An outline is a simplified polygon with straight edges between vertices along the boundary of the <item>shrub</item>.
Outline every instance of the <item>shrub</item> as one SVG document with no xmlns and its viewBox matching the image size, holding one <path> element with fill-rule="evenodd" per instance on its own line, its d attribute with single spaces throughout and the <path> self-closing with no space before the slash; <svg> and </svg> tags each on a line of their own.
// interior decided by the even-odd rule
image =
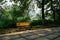
<svg viewBox="0 0 60 40">
<path fill-rule="evenodd" d="M 41 25 L 42 23 L 42 21 L 40 20 L 35 20 L 31 21 L 31 23 L 32 26 Z"/>
<path fill-rule="evenodd" d="M 14 21 L 10 20 L 2 20 L 4 21 L 0 21 L 0 28 L 15 28 L 16 27 L 15 23 L 16 24 Z"/>
</svg>

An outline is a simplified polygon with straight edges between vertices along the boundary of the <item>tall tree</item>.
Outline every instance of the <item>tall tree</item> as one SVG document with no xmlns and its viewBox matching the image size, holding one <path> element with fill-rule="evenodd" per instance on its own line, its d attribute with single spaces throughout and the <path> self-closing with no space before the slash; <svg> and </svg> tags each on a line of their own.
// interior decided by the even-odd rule
<svg viewBox="0 0 60 40">
<path fill-rule="evenodd" d="M 14 3 L 12 9 L 13 9 L 12 13 L 13 15 L 13 19 L 17 20 L 16 19 L 15 17 L 21 17 L 26 16 L 24 15 L 28 13 L 25 11 L 28 11 L 29 5 L 31 1 L 32 0 L 20 0 L 16 1 L 18 0 L 13 0 L 15 4 Z M 17 3 L 20 2 L 18 7 Z M 26 13 L 25 14 L 25 12 L 26 12 Z"/>
<path fill-rule="evenodd" d="M 45 21 L 44 9 L 44 0 L 42 0 L 42 21 L 43 25 Z"/>
</svg>

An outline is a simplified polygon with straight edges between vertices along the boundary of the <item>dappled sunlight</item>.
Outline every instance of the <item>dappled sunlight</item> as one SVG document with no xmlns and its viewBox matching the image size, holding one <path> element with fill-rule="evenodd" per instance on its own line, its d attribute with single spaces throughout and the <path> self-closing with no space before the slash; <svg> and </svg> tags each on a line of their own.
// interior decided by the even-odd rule
<svg viewBox="0 0 60 40">
<path fill-rule="evenodd" d="M 39 34 L 37 35 L 44 36 L 45 36 L 45 34 Z"/>
<path fill-rule="evenodd" d="M 41 29 L 43 30 L 51 32 L 53 30 L 49 29 Z"/>
<path fill-rule="evenodd" d="M 47 28 L 45 29 L 41 29 L 29 30 L 20 32 L 12 33 L 1 36 L 0 37 L 2 40 L 22 40 L 33 39 L 37 38 L 44 37 L 50 34 L 50 35 L 54 36 L 58 34 L 59 36 L 60 34 L 59 35 L 60 32 L 56 33 L 55 35 L 51 35 L 56 32 L 56 28 L 52 29 L 54 28 Z M 58 28 L 57 27 L 57 29 L 58 29 Z"/>
</svg>

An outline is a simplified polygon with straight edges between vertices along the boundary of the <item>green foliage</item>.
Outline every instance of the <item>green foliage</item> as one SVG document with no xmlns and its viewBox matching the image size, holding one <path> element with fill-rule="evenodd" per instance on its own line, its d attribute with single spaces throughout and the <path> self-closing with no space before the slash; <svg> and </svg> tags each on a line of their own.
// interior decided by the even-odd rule
<svg viewBox="0 0 60 40">
<path fill-rule="evenodd" d="M 54 21 L 50 20 L 45 20 L 45 25 L 49 25 L 54 24 Z"/>
<path fill-rule="evenodd" d="M 16 27 L 16 22 L 26 22 L 26 21 L 30 21 L 30 16 L 29 16 L 29 12 L 28 12 L 29 10 L 28 9 L 29 8 L 29 5 L 31 3 L 32 0 L 11 0 L 14 1 L 14 4 L 12 4 L 12 6 L 10 7 L 10 6 L 6 6 L 6 4 L 3 9 L 0 9 L 2 11 L 2 15 L 0 17 L 4 19 L 3 21 L 0 21 L 0 28 L 10 28 L 10 27 Z M 37 0 L 37 4 L 39 4 L 37 5 L 39 8 L 42 8 L 42 6 L 46 6 L 46 8 L 45 7 L 43 7 L 44 9 L 43 10 L 45 10 L 44 13 L 42 13 L 40 12 L 41 14 L 39 15 L 39 14 L 37 14 L 38 20 L 33 20 L 33 21 L 31 21 L 31 24 L 32 26 L 35 26 L 35 25 L 41 25 L 43 21 L 42 20 L 43 18 L 45 18 L 45 17 L 50 18 L 47 20 L 46 18 L 45 21 L 44 21 L 46 25 L 53 24 L 54 22 L 51 20 L 54 19 L 53 17 L 54 14 L 53 13 L 51 9 L 51 4 L 50 4 L 51 1 L 50 0 L 46 0 L 44 1 L 44 5 L 42 5 L 41 1 Z M 55 7 L 52 7 L 52 8 L 57 8 L 55 9 L 55 13 L 56 15 L 54 17 L 56 17 L 56 19 L 55 19 L 56 21 L 55 22 L 56 24 L 60 24 L 60 4 L 59 1 L 55 0 L 54 1 L 52 0 L 53 1 L 53 4 L 52 5 Z M 19 6 L 17 5 L 18 2 L 21 2 L 19 3 Z M 2 2 L 2 0 L 0 0 L 0 2 Z M 18 21 L 18 17 L 20 18 Z M 51 11 L 50 14 L 49 11 Z M 48 10 L 49 7 L 50 9 Z M 10 8 L 12 8 L 10 9 Z M 42 15 L 44 15 L 42 16 Z M 56 5 L 55 4 L 56 4 Z M 54 5 L 55 5 L 55 6 Z M 42 15 L 41 15 L 42 14 Z M 22 18 L 21 18 L 22 17 Z"/>
<path fill-rule="evenodd" d="M 13 27 L 15 28 L 16 27 L 16 22 L 18 22 L 17 19 L 18 17 L 23 17 L 21 20 L 18 21 L 28 21 L 30 18 L 29 18 L 29 15 L 28 12 L 25 12 L 25 11 L 28 11 L 29 5 L 31 1 L 28 0 L 24 0 L 24 1 L 20 0 L 17 1 L 17 0 L 14 0 L 14 2 L 15 4 L 12 5 L 12 6 L 8 6 L 6 5 L 4 6 L 4 8 L 2 8 L 2 15 L 1 16 L 3 18 L 3 21 L 0 21 L 0 28 L 12 28 Z M 21 5 L 19 4 L 19 6 L 17 5 L 17 2 L 19 2 L 20 1 L 21 2 Z M 22 6 L 21 5 L 22 5 Z"/>
<path fill-rule="evenodd" d="M 8 21 L 6 20 L 2 20 L 4 21 L 0 21 L 0 28 L 7 28 Z"/>
<path fill-rule="evenodd" d="M 1 3 L 3 0 L 0 0 Z"/>
<path fill-rule="evenodd" d="M 16 22 L 15 22 L 11 20 L 2 20 L 4 21 L 0 21 L 0 28 L 15 28 L 16 26 Z"/>
<path fill-rule="evenodd" d="M 34 20 L 32 21 L 31 22 L 32 27 L 33 26 L 40 25 L 42 24 L 42 20 Z"/>
</svg>

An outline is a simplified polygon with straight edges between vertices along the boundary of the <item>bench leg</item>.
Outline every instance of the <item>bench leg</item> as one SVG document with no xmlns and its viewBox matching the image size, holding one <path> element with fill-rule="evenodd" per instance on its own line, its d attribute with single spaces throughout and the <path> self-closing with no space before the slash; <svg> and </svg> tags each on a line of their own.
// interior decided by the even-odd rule
<svg viewBox="0 0 60 40">
<path fill-rule="evenodd" d="M 32 28 L 32 26 L 30 26 L 29 25 L 28 30 L 31 30 Z"/>
</svg>

